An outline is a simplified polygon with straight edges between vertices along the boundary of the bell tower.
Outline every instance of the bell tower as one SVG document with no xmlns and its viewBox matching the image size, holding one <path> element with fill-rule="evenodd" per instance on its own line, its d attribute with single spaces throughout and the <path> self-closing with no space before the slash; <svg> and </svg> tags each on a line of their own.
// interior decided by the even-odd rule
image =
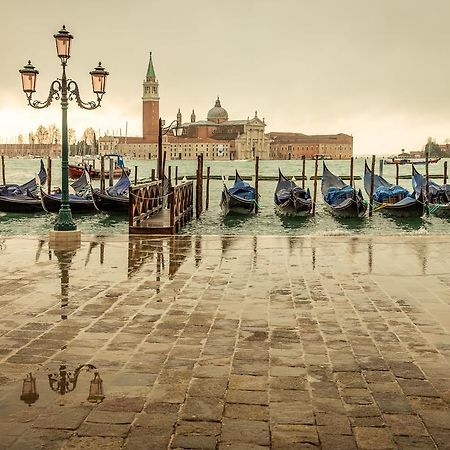
<svg viewBox="0 0 450 450">
<path fill-rule="evenodd" d="M 152 54 L 150 51 L 150 55 L 146 77 L 143 83 L 143 137 L 145 142 L 154 143 L 158 143 L 159 121 L 159 84 L 156 78 L 152 60 Z"/>
</svg>

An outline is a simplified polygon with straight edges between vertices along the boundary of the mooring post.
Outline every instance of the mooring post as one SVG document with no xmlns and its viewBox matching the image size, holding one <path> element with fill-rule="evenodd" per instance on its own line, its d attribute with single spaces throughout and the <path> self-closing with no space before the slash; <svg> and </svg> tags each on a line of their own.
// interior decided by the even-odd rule
<svg viewBox="0 0 450 450">
<path fill-rule="evenodd" d="M 256 156 L 255 161 L 255 211 L 257 214 L 259 207 L 258 209 L 259 195 L 259 156 Z"/>
<path fill-rule="evenodd" d="M 352 156 L 350 159 L 350 186 L 354 187 L 353 186 L 354 178 L 354 159 Z"/>
<path fill-rule="evenodd" d="M 206 195 L 205 206 L 205 210 L 208 210 L 209 206 L 209 195 L 210 177 L 210 166 L 208 166 L 207 169 L 206 188 Z"/>
<path fill-rule="evenodd" d="M 156 171 L 155 168 L 152 168 L 151 171 L 151 181 L 155 181 L 155 175 Z"/>
<path fill-rule="evenodd" d="M 383 176 L 384 163 L 384 159 L 382 157 L 379 162 L 379 175 L 382 176 Z"/>
<path fill-rule="evenodd" d="M 163 119 L 159 118 L 158 142 L 157 155 L 157 174 L 158 180 L 162 180 L 164 172 L 163 171 L 163 160 L 162 139 L 162 120 Z"/>
<path fill-rule="evenodd" d="M 426 215 L 429 216 L 429 151 L 427 148 L 425 152 L 426 164 L 426 189 L 425 208 Z"/>
<path fill-rule="evenodd" d="M 446 184 L 447 182 L 447 161 L 445 161 L 444 164 L 444 169 L 443 180 L 443 184 Z"/>
<path fill-rule="evenodd" d="M 138 165 L 134 166 L 134 184 L 137 185 L 138 183 L 138 166 L 136 166 Z"/>
<path fill-rule="evenodd" d="M 306 188 L 305 187 L 305 173 L 306 161 L 306 157 L 304 154 L 302 157 L 302 189 Z"/>
<path fill-rule="evenodd" d="M 5 164 L 4 155 L 1 155 L 2 174 L 2 181 L 4 185 L 6 184 L 5 169 Z"/>
<path fill-rule="evenodd" d="M 373 203 L 374 185 L 374 179 L 375 173 L 374 175 L 375 167 L 375 159 L 376 159 L 375 155 L 372 156 L 371 171 L 370 190 L 369 209 L 369 216 L 370 218 L 373 214 Z"/>
<path fill-rule="evenodd" d="M 396 163 L 396 185 L 398 185 L 399 181 L 399 165 L 400 164 Z"/>
<path fill-rule="evenodd" d="M 201 171 L 202 160 L 201 155 L 197 155 L 197 170 L 196 191 L 196 219 L 199 219 L 200 215 L 201 215 L 202 199 L 201 200 L 202 188 L 201 182 L 202 180 L 202 169 Z"/>
<path fill-rule="evenodd" d="M 171 177 L 172 173 L 171 175 L 172 170 L 171 170 L 172 168 L 169 164 L 168 169 L 168 180 L 171 185 L 172 178 Z"/>
<path fill-rule="evenodd" d="M 178 183 L 178 166 L 175 166 L 175 185 L 179 184 Z"/>
<path fill-rule="evenodd" d="M 315 158 L 314 180 L 313 191 L 313 197 L 312 214 L 314 217 L 316 209 L 317 191 L 317 187 L 318 167 L 318 155 L 316 155 Z"/>
<path fill-rule="evenodd" d="M 106 192 L 105 191 L 105 162 L 104 155 L 101 155 L 101 173 L 100 188 L 102 193 Z"/>
<path fill-rule="evenodd" d="M 113 186 L 114 182 L 114 159 L 110 157 L 109 158 L 109 185 L 110 187 Z"/>
<path fill-rule="evenodd" d="M 51 194 L 52 173 L 52 160 L 50 156 L 48 156 L 47 161 L 47 190 L 48 194 Z"/>
</svg>

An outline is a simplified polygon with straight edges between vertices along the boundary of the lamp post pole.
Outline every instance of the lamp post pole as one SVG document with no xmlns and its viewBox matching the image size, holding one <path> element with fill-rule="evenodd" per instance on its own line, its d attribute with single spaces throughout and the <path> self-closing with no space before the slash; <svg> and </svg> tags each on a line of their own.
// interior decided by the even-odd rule
<svg viewBox="0 0 450 450">
<path fill-rule="evenodd" d="M 23 88 L 30 106 L 37 109 L 47 108 L 51 104 L 53 100 L 60 100 L 62 113 L 62 143 L 61 166 L 62 187 L 61 204 L 57 220 L 54 227 L 54 231 L 76 231 L 76 225 L 72 217 L 69 201 L 68 160 L 69 147 L 68 140 L 67 112 L 69 100 L 75 100 L 80 108 L 91 110 L 96 109 L 101 105 L 101 101 L 105 91 L 106 79 L 109 74 L 100 64 L 95 69 L 90 72 L 93 90 L 97 97 L 96 101 L 85 102 L 81 99 L 77 83 L 73 80 L 67 78 L 66 73 L 67 62 L 70 57 L 70 48 L 73 37 L 63 25 L 61 30 L 54 35 L 56 43 L 57 54 L 61 61 L 62 69 L 62 76 L 51 83 L 48 97 L 46 101 L 41 102 L 37 100 L 31 100 L 35 89 L 38 72 L 30 61 L 19 71 L 21 75 Z"/>
</svg>

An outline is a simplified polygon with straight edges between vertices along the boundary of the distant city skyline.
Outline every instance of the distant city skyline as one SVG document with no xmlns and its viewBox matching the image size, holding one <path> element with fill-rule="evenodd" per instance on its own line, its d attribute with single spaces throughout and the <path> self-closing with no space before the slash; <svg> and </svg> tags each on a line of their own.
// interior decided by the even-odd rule
<svg viewBox="0 0 450 450">
<path fill-rule="evenodd" d="M 39 71 L 36 98 L 46 99 L 50 82 L 60 74 L 52 35 L 64 24 L 75 37 L 68 71 L 79 83 L 83 99 L 93 99 L 89 73 L 100 60 L 110 73 L 102 108 L 89 113 L 74 107 L 69 108 L 69 125 L 80 136 L 86 127 L 124 134 L 128 122 L 128 136 L 140 135 L 142 126 L 141 97 L 148 56 L 152 50 L 160 89 L 160 113 L 165 120 L 174 120 L 179 107 L 187 120 L 194 108 L 198 119 L 205 117 L 218 94 L 231 117 L 251 117 L 256 109 L 267 124 L 266 131 L 289 131 L 310 134 L 346 133 L 354 136 L 354 154 L 379 154 L 422 149 L 429 136 L 442 144 L 450 135 L 450 111 L 446 104 L 450 93 L 450 84 L 447 79 L 449 28 L 446 23 L 450 13 L 450 4 L 444 0 L 432 0 L 426 3 L 418 0 L 325 0 L 314 3 L 306 0 L 284 0 L 280 2 L 265 0 L 228 1 L 220 4 L 211 1 L 197 0 L 193 4 L 175 0 L 170 3 L 133 0 L 126 2 L 100 0 L 94 3 L 82 0 L 66 5 L 54 0 L 42 0 L 30 4 L 8 3 L 2 6 L 5 21 L 0 30 L 0 36 L 10 47 L 4 52 L 0 69 L 0 138 L 3 142 L 35 129 L 41 124 L 60 123 L 60 110 L 57 103 L 47 110 L 35 111 L 28 107 L 21 88 L 18 70 L 30 59 Z"/>
</svg>

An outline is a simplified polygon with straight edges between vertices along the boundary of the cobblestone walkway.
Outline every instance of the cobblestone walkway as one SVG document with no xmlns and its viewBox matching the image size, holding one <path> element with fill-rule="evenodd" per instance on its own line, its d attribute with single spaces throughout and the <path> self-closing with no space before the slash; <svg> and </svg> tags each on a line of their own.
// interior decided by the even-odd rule
<svg viewBox="0 0 450 450">
<path fill-rule="evenodd" d="M 49 249 L 46 241 L 9 239 L 0 242 L 0 449 L 234 449 L 238 450 L 275 449 L 450 449 L 450 238 L 438 236 L 360 238 L 348 237 L 199 237 L 181 236 L 169 238 L 136 238 L 129 241 L 105 237 L 83 243 L 80 249 L 68 252 Z M 90 387 L 98 385 L 98 375 L 103 381 L 104 401 L 90 394 Z"/>
</svg>

